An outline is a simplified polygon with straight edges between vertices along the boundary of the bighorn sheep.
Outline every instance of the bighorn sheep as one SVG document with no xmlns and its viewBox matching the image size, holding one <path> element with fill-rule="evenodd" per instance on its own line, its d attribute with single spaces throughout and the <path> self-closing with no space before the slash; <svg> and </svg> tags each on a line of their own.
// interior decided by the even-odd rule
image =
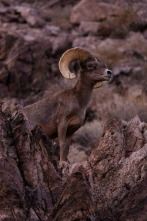
<svg viewBox="0 0 147 221">
<path fill-rule="evenodd" d="M 40 126 L 43 130 L 49 137 L 54 138 L 58 136 L 59 140 L 60 148 L 60 165 L 64 164 L 65 160 L 66 162 L 69 149 L 69 143 L 70 139 L 74 132 L 78 130 L 83 124 L 85 117 L 86 109 L 89 102 L 92 94 L 93 88 L 98 88 L 102 86 L 102 81 L 108 81 L 111 77 L 112 72 L 106 68 L 106 66 L 101 62 L 97 56 L 82 48 L 73 48 L 68 50 L 64 53 L 60 59 L 59 64 L 59 68 L 61 73 L 65 78 L 72 79 L 76 77 L 75 73 L 71 73 L 69 69 L 69 65 L 74 61 L 78 60 L 80 63 L 80 69 L 78 73 L 78 80 L 76 84 L 73 88 L 60 91 L 54 94 L 50 97 L 48 97 L 36 103 L 29 105 L 24 108 L 25 112 L 29 119 L 32 123 Z"/>
</svg>

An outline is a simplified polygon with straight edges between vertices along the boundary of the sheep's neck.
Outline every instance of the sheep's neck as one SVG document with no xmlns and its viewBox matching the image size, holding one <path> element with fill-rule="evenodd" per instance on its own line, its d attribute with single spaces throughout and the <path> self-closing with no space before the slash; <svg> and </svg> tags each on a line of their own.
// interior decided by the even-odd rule
<svg viewBox="0 0 147 221">
<path fill-rule="evenodd" d="M 86 107 L 88 104 L 91 98 L 92 93 L 93 89 L 93 86 L 89 79 L 87 79 L 83 77 L 80 74 L 80 76 L 77 83 L 74 88 L 75 88 L 75 89 L 77 96 L 78 101 L 79 99 L 79 103 L 82 107 Z"/>
</svg>

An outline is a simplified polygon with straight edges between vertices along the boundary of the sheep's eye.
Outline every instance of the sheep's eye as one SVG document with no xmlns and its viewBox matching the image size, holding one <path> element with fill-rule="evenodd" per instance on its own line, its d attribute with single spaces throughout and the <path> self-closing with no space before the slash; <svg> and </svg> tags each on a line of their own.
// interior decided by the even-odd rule
<svg viewBox="0 0 147 221">
<path fill-rule="evenodd" d="M 89 64 L 88 63 L 87 68 L 90 70 L 94 69 L 94 65 L 93 64 Z"/>
</svg>

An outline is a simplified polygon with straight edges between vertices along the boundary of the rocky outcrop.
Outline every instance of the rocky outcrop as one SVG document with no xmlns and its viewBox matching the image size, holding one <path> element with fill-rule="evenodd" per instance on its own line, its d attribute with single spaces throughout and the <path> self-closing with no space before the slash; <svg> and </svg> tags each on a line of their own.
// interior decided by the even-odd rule
<svg viewBox="0 0 147 221">
<path fill-rule="evenodd" d="M 1 184 L 0 195 L 1 199 L 0 220 L 43 220 L 41 221 L 50 220 L 70 221 L 77 220 L 129 220 L 142 221 L 146 219 L 147 210 L 146 206 L 147 190 L 146 186 L 147 178 L 146 162 L 147 152 L 147 136 L 146 138 L 147 125 L 141 122 L 137 116 L 129 122 L 114 120 L 110 120 L 106 123 L 103 136 L 99 142 L 93 145 L 91 153 L 87 162 L 70 165 L 68 172 L 64 174 L 58 167 L 58 155 L 59 147 L 52 142 L 38 127 L 32 130 L 28 121 L 23 112 L 23 108 L 13 102 L 2 102 L 0 108 L 0 124 L 1 128 L 0 159 Z"/>
<path fill-rule="evenodd" d="M 112 4 L 111 2 L 109 3 L 100 2 L 95 0 L 87 1 L 89 0 L 82 0 L 73 8 L 71 13 L 70 18 L 71 23 L 80 25 L 81 32 L 84 34 L 92 33 L 99 36 L 108 37 L 110 36 L 116 38 L 122 38 L 126 36 L 130 30 L 146 29 L 146 23 L 147 25 L 145 18 L 142 18 L 145 16 L 140 16 L 140 15 L 143 10 L 140 5 L 133 5 L 132 7 L 129 3 L 127 7 L 121 5 Z"/>
<path fill-rule="evenodd" d="M 138 117 L 136 117 L 129 122 L 121 122 L 116 120 L 108 121 L 105 127 L 103 138 L 100 140 L 99 144 L 95 144 L 94 149 L 90 157 L 89 161 L 91 164 L 94 185 L 93 187 L 95 198 L 97 214 L 100 220 L 145 220 L 146 214 L 146 210 L 144 206 L 146 203 L 146 196 L 147 192 L 145 187 L 145 183 L 147 178 L 145 174 L 147 148 L 146 142 L 144 138 L 144 129 L 143 129 L 145 125 L 141 123 Z M 131 144 L 134 146 L 131 149 Z M 131 142 L 134 140 L 135 143 Z"/>
<path fill-rule="evenodd" d="M 51 141 L 36 128 L 35 130 L 31 131 L 28 121 L 24 115 L 22 108 L 14 104 L 10 105 L 8 101 L 8 103 L 1 103 L 0 122 L 1 127 L 1 131 L 0 160 L 1 182 L 1 188 L 0 192 L 1 200 L 1 205 L 0 220 L 24 220 L 22 219 L 31 220 L 47 220 L 51 215 L 53 208 L 53 204 L 57 202 L 58 196 L 61 190 L 61 179 L 55 168 L 57 159 L 51 156 L 53 155 L 52 148 L 53 145 Z"/>
</svg>

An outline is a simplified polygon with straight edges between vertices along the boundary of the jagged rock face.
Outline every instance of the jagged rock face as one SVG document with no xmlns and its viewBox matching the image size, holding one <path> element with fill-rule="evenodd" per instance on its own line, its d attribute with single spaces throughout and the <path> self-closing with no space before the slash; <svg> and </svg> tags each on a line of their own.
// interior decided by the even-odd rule
<svg viewBox="0 0 147 221">
<path fill-rule="evenodd" d="M 46 51 L 51 49 L 50 48 L 50 43 L 48 42 L 43 42 L 41 45 L 41 41 L 37 43 L 37 42 L 30 43 L 21 38 L 17 37 L 14 34 L 10 35 L 3 35 L 1 38 L 1 61 L 2 59 L 1 66 L 1 72 L 0 74 L 2 86 L 6 88 L 7 86 L 7 96 L 10 95 L 14 97 L 26 97 L 28 93 L 35 93 L 35 90 L 40 90 L 43 86 L 45 79 L 45 74 L 49 68 L 47 62 L 48 58 L 45 54 L 44 48 L 45 49 L 46 47 Z M 38 45 L 40 45 L 40 49 L 38 52 Z M 6 96 L 6 94 L 2 94 L 2 96 Z"/>
<path fill-rule="evenodd" d="M 9 105 L 3 102 L 0 107 L 0 123 L 1 129 L 0 158 L 1 186 L 0 193 L 1 199 L 0 220 L 43 220 L 69 221 L 78 220 L 126 220 L 145 221 L 147 216 L 146 200 L 147 196 L 147 190 L 146 186 L 147 178 L 146 162 L 147 154 L 147 140 L 146 138 L 147 124 L 141 122 L 137 116 L 129 122 L 114 120 L 110 120 L 106 123 L 103 136 L 99 142 L 93 145 L 91 153 L 87 162 L 70 165 L 69 171 L 63 174 L 58 169 L 57 165 L 59 148 L 52 143 L 38 127 L 32 130 L 28 121 L 23 112 L 23 108 L 13 102 Z M 134 142 L 136 143 L 131 147 Z"/>
<path fill-rule="evenodd" d="M 1 187 L 0 193 L 1 197 L 1 209 L 3 208 L 5 212 L 1 210 L 0 215 L 0 220 L 21 220 L 25 219 L 29 220 L 33 219 L 37 221 L 39 216 L 41 220 L 46 220 L 50 216 L 53 209 L 53 204 L 57 201 L 59 192 L 61 191 L 61 179 L 55 168 L 56 167 L 57 155 L 56 156 L 56 161 L 53 155 L 54 155 L 51 149 L 53 145 L 51 141 L 36 128 L 33 132 L 30 129 L 29 123 L 24 115 L 22 108 L 14 104 L 12 105 L 8 105 L 1 102 L 0 126 L 1 124 L 1 151 L 0 155 Z M 47 212 L 44 215 L 44 209 Z"/>
<path fill-rule="evenodd" d="M 142 124 L 137 116 L 129 122 L 120 122 L 116 120 L 108 121 L 105 127 L 104 133 L 103 137 L 98 144 L 95 144 L 93 152 L 91 154 L 89 161 L 92 167 L 94 187 L 93 187 L 96 203 L 97 212 L 102 220 L 133 220 L 135 217 L 135 220 L 146 220 L 146 210 L 144 206 L 141 202 L 146 201 L 145 184 L 147 178 L 145 174 L 145 170 L 143 169 L 146 164 L 146 160 L 147 148 L 146 142 L 144 138 L 144 133 L 142 130 Z M 134 193 L 138 190 L 138 191 L 143 193 L 138 196 Z M 137 207 L 140 203 L 141 208 Z M 131 141 L 135 140 L 135 144 Z M 134 144 L 132 148 L 131 150 L 132 144 Z"/>
</svg>

